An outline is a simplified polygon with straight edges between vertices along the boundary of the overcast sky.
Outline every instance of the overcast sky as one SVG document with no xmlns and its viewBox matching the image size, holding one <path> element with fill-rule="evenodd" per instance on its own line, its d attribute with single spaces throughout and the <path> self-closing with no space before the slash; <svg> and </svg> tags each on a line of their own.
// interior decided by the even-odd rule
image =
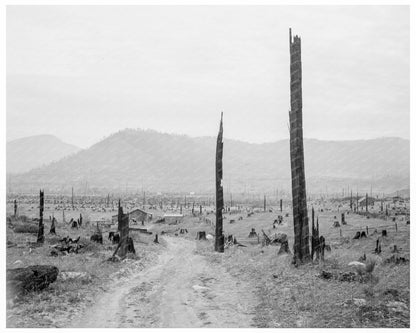
<svg viewBox="0 0 416 333">
<path fill-rule="evenodd" d="M 38 134 L 53 134 L 65 141 L 85 148 L 114 132 L 126 128 L 149 128 L 164 132 L 203 136 L 217 135 L 220 112 L 224 110 L 224 137 L 252 142 L 269 142 L 288 137 L 289 83 L 289 26 L 302 40 L 304 137 L 339 140 L 396 136 L 409 138 L 409 9 L 405 6 L 335 6 L 327 7 L 283 6 L 177 7 L 113 6 L 108 7 L 88 6 L 8 6 L 7 15 L 7 140 Z"/>
</svg>

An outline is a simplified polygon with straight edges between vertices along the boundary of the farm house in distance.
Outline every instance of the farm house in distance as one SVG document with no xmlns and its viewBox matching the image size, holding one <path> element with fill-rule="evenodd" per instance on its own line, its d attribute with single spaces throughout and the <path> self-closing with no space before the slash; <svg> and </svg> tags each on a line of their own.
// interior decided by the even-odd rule
<svg viewBox="0 0 416 333">
<path fill-rule="evenodd" d="M 137 208 L 128 213 L 129 217 L 129 220 L 132 222 L 145 222 L 151 220 L 152 220 L 152 214 L 144 211 L 141 209 Z M 112 221 L 113 223 L 117 223 L 118 219 L 118 215 L 113 215 L 112 217 Z"/>
</svg>

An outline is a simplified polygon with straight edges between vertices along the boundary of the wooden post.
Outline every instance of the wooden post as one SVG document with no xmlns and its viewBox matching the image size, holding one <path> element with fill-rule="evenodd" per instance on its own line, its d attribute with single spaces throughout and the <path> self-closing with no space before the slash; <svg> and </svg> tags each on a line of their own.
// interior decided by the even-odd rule
<svg viewBox="0 0 416 333">
<path fill-rule="evenodd" d="M 222 159 L 223 155 L 223 113 L 221 113 L 221 118 L 219 131 L 217 139 L 215 168 L 216 174 L 216 217 L 215 240 L 215 252 L 224 252 L 224 246 L 223 223 L 223 219 L 222 212 L 224 208 L 223 187 L 222 185 L 223 169 Z"/>
<path fill-rule="evenodd" d="M 202 205 L 200 205 L 200 215 L 202 215 Z"/>
<path fill-rule="evenodd" d="M 266 212 L 266 195 L 264 195 L 264 212 Z"/>
<path fill-rule="evenodd" d="M 72 193 L 71 198 L 72 208 L 74 211 L 74 190 L 72 186 Z"/>
<path fill-rule="evenodd" d="M 397 221 L 395 224 L 396 234 L 398 230 L 397 225 Z"/>
<path fill-rule="evenodd" d="M 39 226 L 38 230 L 37 243 L 44 243 L 44 225 L 43 221 L 44 203 L 44 191 L 40 190 L 40 199 L 39 222 Z"/>
<path fill-rule="evenodd" d="M 291 109 L 289 113 L 290 125 L 290 145 L 291 167 L 292 191 L 292 199 L 294 226 L 294 257 L 301 262 L 310 258 L 309 243 L 309 229 L 307 211 L 304 160 L 302 117 L 302 90 L 301 39 L 296 35 L 292 41 L 291 28 L 289 31 L 290 43 L 290 93 Z"/>
<path fill-rule="evenodd" d="M 282 199 L 280 199 L 280 210 L 282 213 Z"/>
<path fill-rule="evenodd" d="M 366 226 L 366 231 L 367 237 L 369 235 L 368 228 L 368 226 Z"/>
<path fill-rule="evenodd" d="M 350 209 L 352 212 L 353 206 L 353 202 L 352 191 L 351 189 L 350 203 Z"/>
</svg>

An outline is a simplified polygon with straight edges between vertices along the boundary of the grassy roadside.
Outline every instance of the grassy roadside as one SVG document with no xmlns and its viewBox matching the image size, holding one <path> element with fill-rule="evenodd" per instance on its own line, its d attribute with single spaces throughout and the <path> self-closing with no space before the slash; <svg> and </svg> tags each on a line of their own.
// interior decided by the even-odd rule
<svg viewBox="0 0 416 333">
<path fill-rule="evenodd" d="M 403 264 L 385 263 L 385 259 L 391 258 L 393 245 L 397 245 L 400 250 L 399 255 L 410 259 L 410 239 L 409 226 L 400 222 L 397 233 L 390 227 L 387 237 L 382 238 L 382 251 L 380 255 L 373 254 L 375 243 L 381 231 L 364 239 L 352 240 L 353 233 L 345 228 L 343 237 L 339 237 L 339 230 L 332 228 L 333 211 L 320 217 L 321 231 L 333 249 L 326 253 L 325 261 L 305 264 L 296 268 L 291 263 L 291 255 L 277 255 L 280 246 L 253 245 L 246 247 L 233 247 L 226 249 L 223 255 L 213 253 L 213 242 L 200 242 L 197 252 L 212 262 L 223 266 L 238 279 L 243 279 L 253 287 L 258 298 L 258 303 L 252 326 L 257 327 L 272 327 L 347 328 L 393 327 L 397 328 L 410 326 L 410 263 Z M 358 260 L 365 252 L 368 261 L 373 259 L 376 263 L 371 279 L 365 282 L 353 281 L 349 282 L 332 279 L 328 280 L 318 277 L 323 270 L 335 273 L 355 271 L 348 263 Z M 253 227 L 267 229 L 271 218 L 265 213 L 259 215 L 248 223 L 232 224 L 232 234 L 243 237 Z M 348 215 L 349 230 L 364 228 L 368 225 L 373 228 L 384 225 L 387 221 L 380 221 L 356 215 Z M 286 232 L 292 245 L 290 225 L 284 225 L 275 232 Z M 230 231 L 230 225 L 225 225 L 225 229 Z"/>
<path fill-rule="evenodd" d="M 7 268 L 25 267 L 29 265 L 44 264 L 58 266 L 60 273 L 57 280 L 42 291 L 28 293 L 15 301 L 13 305 L 7 307 L 6 324 L 8 328 L 17 327 L 21 328 L 38 327 L 67 327 L 72 319 L 83 313 L 87 307 L 93 303 L 98 295 L 112 286 L 116 282 L 129 276 L 155 261 L 159 252 L 163 249 L 163 244 L 155 245 L 152 238 L 132 233 L 134 239 L 136 255 L 130 255 L 124 260 L 120 262 L 110 262 L 106 260 L 114 253 L 115 246 L 107 238 L 107 233 L 103 233 L 104 241 L 103 245 L 91 242 L 89 238 L 96 227 L 90 226 L 79 229 L 72 229 L 64 225 L 58 225 L 56 231 L 59 236 L 46 235 L 45 244 L 41 247 L 30 247 L 27 242 L 36 240 L 36 235 L 15 233 L 8 228 L 7 235 L 8 240 L 19 245 L 7 249 Z M 50 245 L 57 243 L 60 238 L 68 235 L 73 238 L 81 235 L 80 243 L 86 245 L 78 254 L 60 255 L 56 257 L 50 256 Z M 64 278 L 62 272 L 72 272 L 81 273 L 77 278 Z"/>
</svg>

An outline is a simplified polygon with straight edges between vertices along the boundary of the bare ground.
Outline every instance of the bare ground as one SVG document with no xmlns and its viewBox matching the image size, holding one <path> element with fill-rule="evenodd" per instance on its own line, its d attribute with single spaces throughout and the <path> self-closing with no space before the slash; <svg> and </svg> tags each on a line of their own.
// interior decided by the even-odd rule
<svg viewBox="0 0 416 333">
<path fill-rule="evenodd" d="M 116 285 L 109 291 L 102 294 L 94 305 L 80 319 L 73 321 L 73 327 L 247 327 L 251 326 L 255 308 L 258 303 L 256 297 L 252 292 L 254 288 L 226 271 L 221 265 L 215 265 L 204 256 L 197 253 L 195 242 L 182 238 L 164 237 L 168 247 L 159 256 L 157 263 L 135 275 L 127 281 L 122 281 Z"/>
</svg>

